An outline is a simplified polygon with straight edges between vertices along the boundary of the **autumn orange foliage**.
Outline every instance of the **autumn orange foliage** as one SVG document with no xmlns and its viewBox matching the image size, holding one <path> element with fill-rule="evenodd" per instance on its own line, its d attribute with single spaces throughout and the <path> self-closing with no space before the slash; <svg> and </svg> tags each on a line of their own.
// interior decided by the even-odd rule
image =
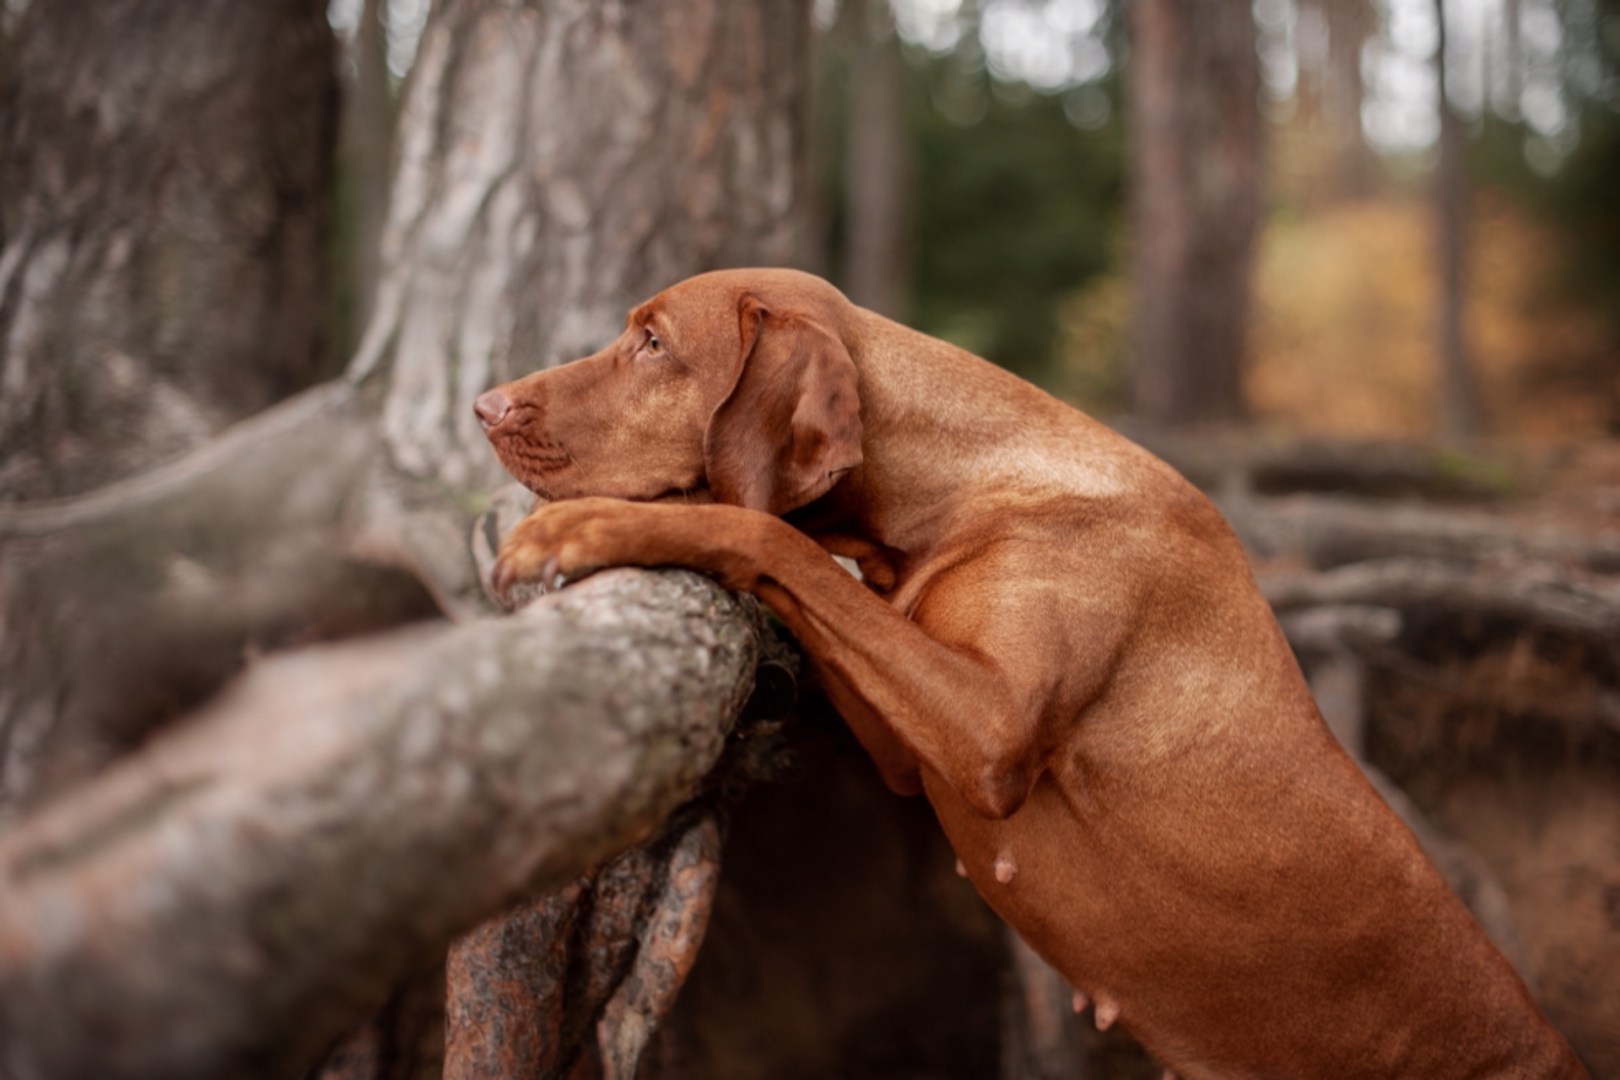
<svg viewBox="0 0 1620 1080">
<path fill-rule="evenodd" d="M 1279 434 L 1355 438 L 1428 439 L 1435 434 L 1438 343 L 1433 205 L 1420 198 L 1398 197 L 1326 204 L 1301 215 L 1276 214 L 1261 234 L 1245 392 L 1255 421 Z M 1564 238 L 1495 192 L 1480 193 L 1475 204 L 1466 320 L 1490 436 L 1509 439 L 1572 440 L 1600 436 L 1617 417 L 1620 335 L 1597 313 L 1581 305 L 1566 288 Z M 1055 390 L 1078 405 L 1106 418 L 1126 411 L 1130 294 L 1123 275 L 1094 278 L 1064 305 Z"/>
<path fill-rule="evenodd" d="M 1273 220 L 1263 235 L 1256 279 L 1256 308 L 1246 389 L 1257 420 L 1293 432 L 1338 436 L 1420 438 L 1434 435 L 1437 374 L 1437 306 L 1432 207 L 1420 199 L 1394 199 L 1334 204 L 1296 220 Z M 1613 389 L 1595 384 L 1593 372 L 1614 371 L 1613 357 L 1620 344 L 1602 318 L 1567 297 L 1559 287 L 1563 256 L 1560 237 L 1500 196 L 1486 191 L 1475 202 L 1466 325 L 1490 435 L 1509 438 L 1566 439 L 1601 435 L 1614 405 Z"/>
</svg>

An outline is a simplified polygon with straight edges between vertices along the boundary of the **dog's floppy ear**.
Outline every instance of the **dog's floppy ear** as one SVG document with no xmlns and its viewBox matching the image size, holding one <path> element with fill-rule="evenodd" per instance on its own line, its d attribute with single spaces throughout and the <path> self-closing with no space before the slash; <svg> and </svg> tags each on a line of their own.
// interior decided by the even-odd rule
<svg viewBox="0 0 1620 1080">
<path fill-rule="evenodd" d="M 769 312 L 755 297 L 745 295 L 739 305 L 741 354 L 730 392 L 712 414 L 705 437 L 705 461 L 708 483 L 715 500 L 779 515 L 815 500 L 862 460 L 857 369 L 841 341 L 825 327 L 807 317 Z"/>
</svg>

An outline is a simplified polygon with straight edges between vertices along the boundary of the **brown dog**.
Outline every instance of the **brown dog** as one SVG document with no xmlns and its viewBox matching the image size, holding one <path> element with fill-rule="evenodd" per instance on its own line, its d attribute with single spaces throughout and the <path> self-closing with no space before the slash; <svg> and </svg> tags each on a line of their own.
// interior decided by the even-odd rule
<svg viewBox="0 0 1620 1080">
<path fill-rule="evenodd" d="M 896 793 L 925 791 L 974 885 L 990 905 L 1095 1005 L 1100 1026 L 1117 1018 L 1181 1077 L 1577 1077 L 1586 1075 L 1519 982 L 1325 728 L 1233 534 L 1210 504 L 1170 468 L 1075 410 L 984 361 L 856 307 L 820 279 L 787 270 L 744 270 L 699 275 L 634 309 L 621 336 L 595 356 L 488 391 L 475 406 L 504 465 L 548 500 L 504 544 L 496 585 L 538 579 L 550 585 L 611 565 L 688 566 L 762 599 L 798 637 L 836 705 Z M 866 583 L 844 572 L 828 552 L 857 558 Z"/>
</svg>

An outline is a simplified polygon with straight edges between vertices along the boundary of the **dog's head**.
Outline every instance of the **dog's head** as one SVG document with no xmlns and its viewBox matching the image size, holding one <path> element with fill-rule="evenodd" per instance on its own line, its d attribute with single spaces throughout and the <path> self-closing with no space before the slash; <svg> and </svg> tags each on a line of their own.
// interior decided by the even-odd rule
<svg viewBox="0 0 1620 1080">
<path fill-rule="evenodd" d="M 620 336 L 595 355 L 491 389 L 476 400 L 475 411 L 503 465 L 527 487 L 552 500 L 595 495 L 641 500 L 708 494 L 715 500 L 780 515 L 818 498 L 862 460 L 857 370 L 838 333 L 842 296 L 820 279 L 789 270 L 738 270 L 704 274 L 675 285 L 631 311 Z"/>
</svg>

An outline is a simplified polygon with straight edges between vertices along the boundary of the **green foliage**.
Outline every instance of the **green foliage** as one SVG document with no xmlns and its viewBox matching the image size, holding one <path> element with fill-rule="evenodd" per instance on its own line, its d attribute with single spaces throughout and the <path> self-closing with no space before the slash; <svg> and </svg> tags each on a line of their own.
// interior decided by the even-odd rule
<svg viewBox="0 0 1620 1080">
<path fill-rule="evenodd" d="M 1583 21 L 1590 20 L 1591 50 L 1581 55 L 1594 66 L 1583 80 L 1570 79 L 1566 86 L 1579 122 L 1579 144 L 1550 176 L 1537 175 L 1527 164 L 1525 149 L 1535 138 L 1525 125 L 1489 117 L 1471 153 L 1471 169 L 1478 182 L 1506 190 L 1520 203 L 1565 230 L 1572 245 L 1565 287 L 1600 306 L 1616 327 L 1620 327 L 1620 0 L 1600 0 L 1589 8 L 1582 7 Z M 1582 95 L 1579 83 L 1593 93 Z"/>
<path fill-rule="evenodd" d="M 1085 131 L 1067 119 L 1063 97 L 1038 94 L 1023 85 L 994 85 L 982 66 L 955 54 L 939 58 L 908 50 L 908 119 L 913 160 L 907 322 L 1047 386 L 1056 385 L 1061 309 L 1079 288 L 1114 266 L 1125 195 L 1123 135 L 1116 87 L 1105 85 L 1071 92 L 1069 108 L 1091 126 Z M 841 267 L 845 213 L 842 185 L 849 110 L 848 45 L 837 30 L 826 45 L 817 104 L 817 159 L 827 215 L 828 267 Z"/>
<path fill-rule="evenodd" d="M 1081 130 L 1068 120 L 1060 97 L 1040 95 L 1021 87 L 994 87 L 984 72 L 963 72 L 950 60 L 925 62 L 913 70 L 912 124 L 916 146 L 917 178 L 913 223 L 913 324 L 1036 381 L 1052 382 L 1062 303 L 1086 281 L 1112 267 L 1124 201 L 1124 151 L 1118 109 L 1096 130 Z M 958 117 L 982 113 L 973 123 L 953 122 L 946 111 Z"/>
<path fill-rule="evenodd" d="M 1550 180 L 1544 206 L 1551 215 L 1569 228 L 1575 247 L 1572 268 L 1577 286 L 1599 303 L 1616 326 L 1620 326 L 1620 114 L 1606 104 L 1592 103 L 1584 110 L 1582 142 L 1557 176 Z"/>
</svg>

